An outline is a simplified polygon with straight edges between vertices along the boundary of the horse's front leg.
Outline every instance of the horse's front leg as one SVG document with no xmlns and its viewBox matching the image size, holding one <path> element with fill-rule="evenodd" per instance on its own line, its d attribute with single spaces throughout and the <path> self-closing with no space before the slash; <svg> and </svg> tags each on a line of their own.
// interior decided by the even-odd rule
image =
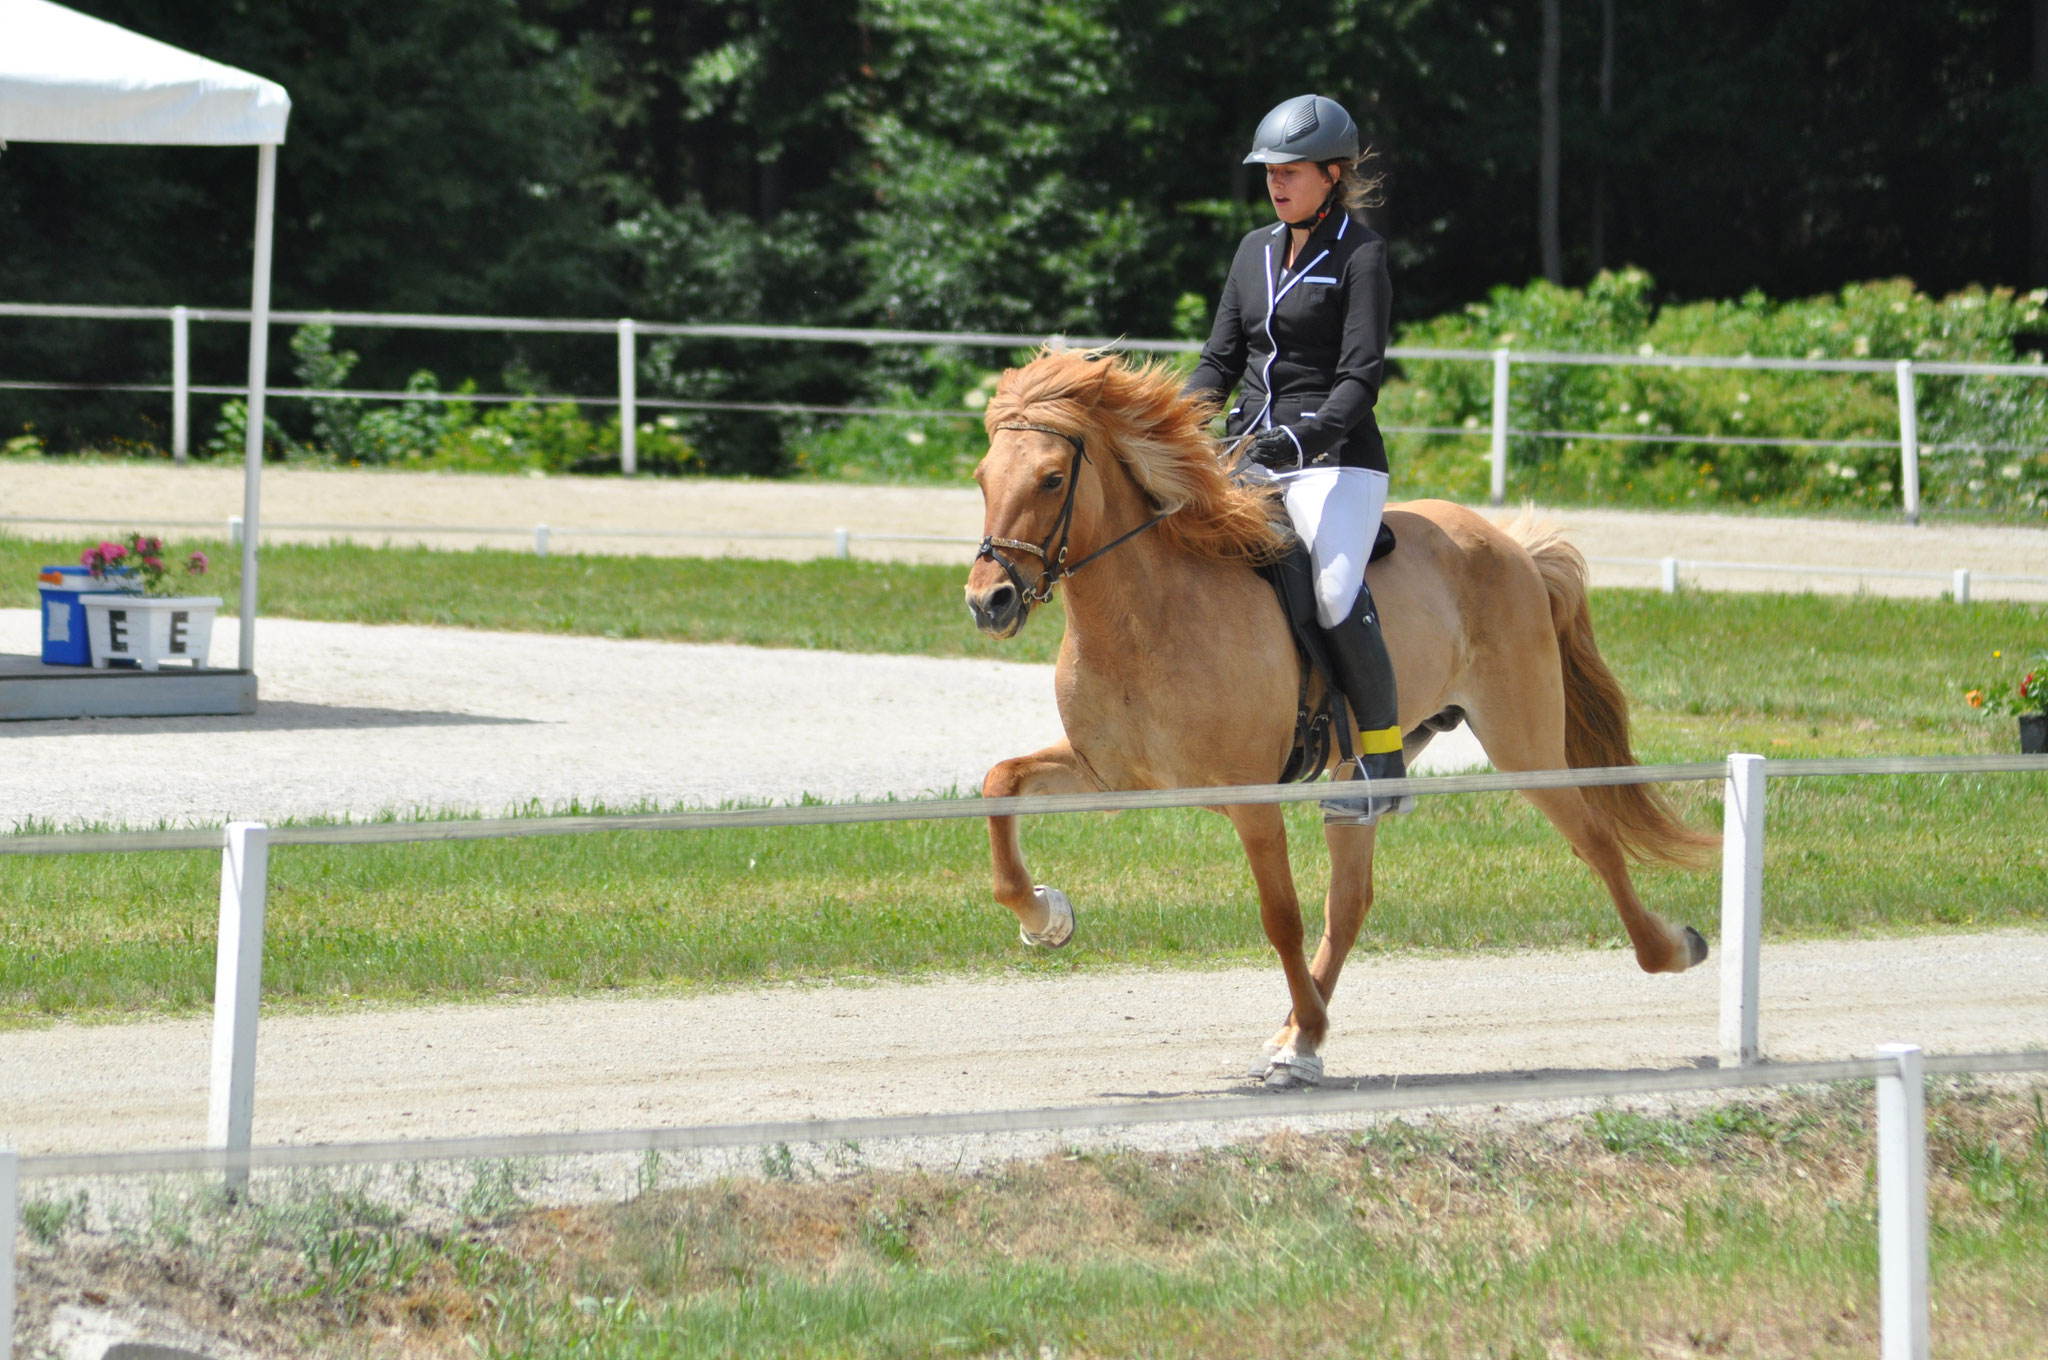
<svg viewBox="0 0 2048 1360">
<path fill-rule="evenodd" d="M 1328 1016 L 1322 991 L 1304 956 L 1304 928 L 1288 855 L 1285 822 L 1279 806 L 1234 806 L 1224 809 L 1241 837 L 1260 897 L 1261 922 L 1269 941 L 1279 955 L 1293 1010 L 1277 1051 L 1270 1056 L 1263 1074 L 1267 1087 L 1280 1088 L 1316 1085 L 1322 1074 L 1322 1062 L 1316 1051 L 1327 1035 Z"/>
<path fill-rule="evenodd" d="M 1072 937 L 1074 925 L 1072 907 L 1058 890 L 1035 886 L 1023 856 L 1018 816 L 990 816 L 989 820 L 994 896 L 1017 916 L 1025 943 L 1058 948 Z M 1094 791 L 1094 786 L 1070 744 L 1064 741 L 1031 754 L 1002 761 L 990 769 L 984 780 L 983 795 L 990 798 Z"/>
</svg>

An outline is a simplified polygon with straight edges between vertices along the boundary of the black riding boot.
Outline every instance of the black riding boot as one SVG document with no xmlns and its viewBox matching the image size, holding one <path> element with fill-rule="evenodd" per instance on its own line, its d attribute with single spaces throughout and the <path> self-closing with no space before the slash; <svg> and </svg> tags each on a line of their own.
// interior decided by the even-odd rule
<svg viewBox="0 0 2048 1360">
<path fill-rule="evenodd" d="M 1377 613 L 1369 588 L 1362 585 L 1350 616 L 1334 629 L 1323 630 L 1331 659 L 1357 727 L 1357 762 L 1347 771 L 1336 772 L 1339 777 L 1364 781 L 1369 790 L 1372 781 L 1406 776 L 1394 673 L 1380 630 Z M 1335 799 L 1323 802 L 1326 823 L 1370 826 L 1382 816 L 1410 811 L 1415 803 L 1413 795 Z"/>
</svg>

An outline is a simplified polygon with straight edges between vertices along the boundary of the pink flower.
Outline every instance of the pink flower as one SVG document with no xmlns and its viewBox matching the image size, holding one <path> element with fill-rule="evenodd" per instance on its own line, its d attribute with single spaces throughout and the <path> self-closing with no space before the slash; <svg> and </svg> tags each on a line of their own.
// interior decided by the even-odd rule
<svg viewBox="0 0 2048 1360">
<path fill-rule="evenodd" d="M 187 573 L 196 575 L 204 574 L 210 566 L 210 560 L 204 552 L 196 551 L 191 554 L 186 566 Z"/>
<path fill-rule="evenodd" d="M 127 550 L 123 545 L 109 541 L 104 541 L 99 545 L 98 550 L 104 560 L 110 563 L 121 559 L 126 556 Z"/>
<path fill-rule="evenodd" d="M 164 562 L 159 556 L 149 555 L 142 558 L 144 566 L 152 571 L 160 571 L 164 569 Z"/>
</svg>

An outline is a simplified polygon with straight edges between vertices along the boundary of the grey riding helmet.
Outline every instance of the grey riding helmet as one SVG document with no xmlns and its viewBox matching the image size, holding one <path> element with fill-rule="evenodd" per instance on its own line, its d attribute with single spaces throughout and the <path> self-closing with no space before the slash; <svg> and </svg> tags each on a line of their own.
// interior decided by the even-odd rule
<svg viewBox="0 0 2048 1360">
<path fill-rule="evenodd" d="M 1252 151 L 1244 159 L 1244 163 L 1274 164 L 1301 161 L 1323 162 L 1355 159 L 1359 153 L 1358 128 L 1349 113 L 1335 101 L 1313 93 L 1289 99 L 1274 107 L 1256 129 Z"/>
</svg>

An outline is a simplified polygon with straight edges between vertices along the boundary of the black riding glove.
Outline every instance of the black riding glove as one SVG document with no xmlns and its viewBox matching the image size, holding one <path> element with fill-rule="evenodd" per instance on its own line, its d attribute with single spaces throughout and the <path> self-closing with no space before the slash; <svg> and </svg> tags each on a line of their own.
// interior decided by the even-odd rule
<svg viewBox="0 0 2048 1360">
<path fill-rule="evenodd" d="M 1251 445 L 1249 455 L 1253 461 L 1270 468 L 1290 468 L 1299 466 L 1303 460 L 1302 449 L 1284 429 L 1274 428 L 1260 433 Z"/>
</svg>

